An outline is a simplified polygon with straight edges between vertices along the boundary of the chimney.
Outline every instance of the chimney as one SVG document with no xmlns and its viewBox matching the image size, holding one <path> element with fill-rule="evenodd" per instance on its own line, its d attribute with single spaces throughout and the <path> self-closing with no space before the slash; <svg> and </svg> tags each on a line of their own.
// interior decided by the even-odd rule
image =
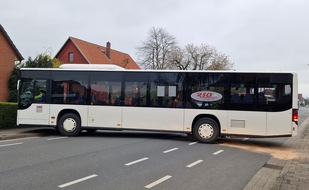
<svg viewBox="0 0 309 190">
<path fill-rule="evenodd" d="M 109 60 L 110 58 L 110 48 L 111 44 L 112 43 L 108 42 L 106 44 L 106 55 L 108 58 Z"/>
</svg>

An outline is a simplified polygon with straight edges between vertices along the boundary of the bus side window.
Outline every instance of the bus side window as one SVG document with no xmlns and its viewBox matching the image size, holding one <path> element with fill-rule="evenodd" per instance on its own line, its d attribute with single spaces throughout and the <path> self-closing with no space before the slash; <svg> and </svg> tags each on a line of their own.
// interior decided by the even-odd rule
<svg viewBox="0 0 309 190">
<path fill-rule="evenodd" d="M 254 100 L 253 102 L 253 94 L 247 93 L 246 93 L 244 97 L 243 102 L 245 104 L 253 104 Z"/>
<path fill-rule="evenodd" d="M 238 93 L 234 93 L 231 98 L 231 102 L 234 103 L 241 103 L 241 99 Z"/>
<path fill-rule="evenodd" d="M 266 98 L 264 92 L 259 92 L 258 95 L 258 103 L 261 104 L 266 104 Z"/>
</svg>

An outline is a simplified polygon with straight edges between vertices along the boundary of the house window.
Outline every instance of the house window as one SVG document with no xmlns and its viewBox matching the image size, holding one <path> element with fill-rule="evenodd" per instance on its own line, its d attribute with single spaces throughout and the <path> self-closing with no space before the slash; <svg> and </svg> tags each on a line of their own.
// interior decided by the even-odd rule
<svg viewBox="0 0 309 190">
<path fill-rule="evenodd" d="M 73 62 L 73 58 L 74 56 L 73 52 L 70 52 L 68 55 L 68 62 Z"/>
</svg>

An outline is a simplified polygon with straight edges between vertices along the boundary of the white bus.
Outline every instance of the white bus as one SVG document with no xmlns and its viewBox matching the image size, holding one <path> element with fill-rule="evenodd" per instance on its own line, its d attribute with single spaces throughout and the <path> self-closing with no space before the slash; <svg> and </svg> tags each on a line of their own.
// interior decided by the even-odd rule
<svg viewBox="0 0 309 190">
<path fill-rule="evenodd" d="M 64 136 L 76 136 L 83 130 L 91 131 L 100 130 L 134 130 L 180 132 L 192 135 L 201 142 L 211 143 L 224 136 L 265 137 L 289 137 L 297 134 L 298 109 L 298 81 L 296 73 L 280 72 L 253 72 L 219 71 L 141 70 L 126 70 L 109 66 L 106 70 L 104 66 L 78 65 L 62 65 L 59 69 L 43 68 L 21 68 L 21 78 L 18 85 L 19 95 L 17 125 L 41 125 L 54 127 Z"/>
</svg>

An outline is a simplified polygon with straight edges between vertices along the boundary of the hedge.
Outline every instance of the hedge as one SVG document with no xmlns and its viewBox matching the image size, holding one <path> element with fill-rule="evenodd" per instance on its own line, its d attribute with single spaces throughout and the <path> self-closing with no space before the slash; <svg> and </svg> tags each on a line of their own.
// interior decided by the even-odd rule
<svg viewBox="0 0 309 190">
<path fill-rule="evenodd" d="M 0 128 L 5 128 L 16 127 L 17 109 L 17 103 L 0 102 Z"/>
</svg>

